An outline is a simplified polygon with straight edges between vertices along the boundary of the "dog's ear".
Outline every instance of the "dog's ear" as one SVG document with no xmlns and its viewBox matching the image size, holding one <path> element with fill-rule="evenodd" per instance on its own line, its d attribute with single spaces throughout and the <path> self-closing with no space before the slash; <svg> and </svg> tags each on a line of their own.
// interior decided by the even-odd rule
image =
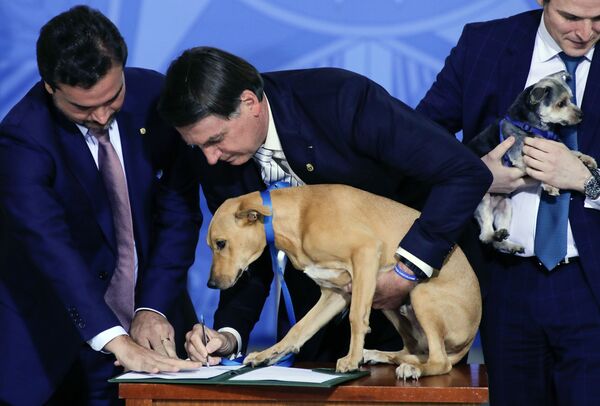
<svg viewBox="0 0 600 406">
<path fill-rule="evenodd" d="M 529 103 L 532 105 L 536 105 L 540 103 L 549 92 L 550 88 L 546 86 L 542 87 L 534 87 L 531 91 L 529 97 Z"/>
<path fill-rule="evenodd" d="M 265 216 L 271 216 L 271 211 L 267 207 L 263 206 L 257 206 L 250 208 L 242 208 L 235 213 L 236 219 L 246 220 L 248 223 L 252 224 L 258 221 L 263 222 Z"/>
</svg>

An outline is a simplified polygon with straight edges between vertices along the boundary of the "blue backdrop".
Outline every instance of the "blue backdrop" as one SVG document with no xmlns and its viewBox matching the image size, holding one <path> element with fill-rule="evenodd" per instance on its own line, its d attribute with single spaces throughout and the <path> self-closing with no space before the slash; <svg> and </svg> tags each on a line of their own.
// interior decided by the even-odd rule
<svg viewBox="0 0 600 406">
<path fill-rule="evenodd" d="M 498 18 L 539 7 L 534 0 L 237 0 L 99 0 L 89 1 L 49 0 L 0 0 L 0 118 L 4 117 L 9 110 L 39 78 L 35 58 L 35 44 L 40 28 L 48 19 L 76 4 L 84 3 L 100 10 L 118 26 L 129 46 L 128 66 L 140 66 L 165 72 L 171 60 L 187 48 L 199 45 L 215 46 L 242 56 L 263 71 L 326 66 L 342 67 L 364 74 L 381 84 L 392 94 L 414 107 L 430 87 L 450 50 L 457 40 L 465 23 Z M 197 250 L 196 262 L 189 273 L 189 289 L 198 314 L 203 313 L 208 324 L 212 325 L 212 316 L 217 303 L 218 292 L 207 289 L 206 284 L 211 255 L 205 244 L 205 233 L 210 217 L 203 202 L 203 210 L 206 214 Z M 253 344 L 264 343 L 272 327 L 274 306 L 269 302 L 253 335 Z"/>
</svg>

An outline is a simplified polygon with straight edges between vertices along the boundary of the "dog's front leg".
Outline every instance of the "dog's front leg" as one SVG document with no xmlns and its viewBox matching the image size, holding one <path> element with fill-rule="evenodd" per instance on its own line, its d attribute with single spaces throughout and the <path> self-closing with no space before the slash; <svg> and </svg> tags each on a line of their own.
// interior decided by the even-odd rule
<svg viewBox="0 0 600 406">
<path fill-rule="evenodd" d="M 266 350 L 249 354 L 244 361 L 245 364 L 249 364 L 253 366 L 264 364 L 272 365 L 287 354 L 291 352 L 297 353 L 305 342 L 309 339 L 328 322 L 348 305 L 349 299 L 341 293 L 335 291 L 330 289 L 322 288 L 320 299 L 306 315 L 294 325 L 282 340 Z"/>
<path fill-rule="evenodd" d="M 381 252 L 381 247 L 379 246 L 374 249 L 371 247 L 365 247 L 353 255 L 352 260 L 353 269 L 352 272 L 352 299 L 350 307 L 349 317 L 351 329 L 351 336 L 349 352 L 345 357 L 338 359 L 335 371 L 342 372 L 357 370 L 363 358 L 364 340 L 365 335 L 369 332 L 369 320 L 372 303 L 375 290 Z"/>
</svg>

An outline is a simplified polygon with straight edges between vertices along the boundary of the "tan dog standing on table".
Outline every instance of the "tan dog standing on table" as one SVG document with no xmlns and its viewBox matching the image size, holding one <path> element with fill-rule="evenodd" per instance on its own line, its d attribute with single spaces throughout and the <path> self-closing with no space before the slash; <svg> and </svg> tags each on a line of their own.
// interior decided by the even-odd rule
<svg viewBox="0 0 600 406">
<path fill-rule="evenodd" d="M 266 350 L 249 354 L 244 363 L 253 365 L 272 364 L 290 352 L 297 353 L 303 344 L 328 322 L 350 304 L 351 341 L 348 355 L 338 360 L 336 370 L 342 372 L 357 370 L 361 362 L 382 362 L 399 364 L 396 373 L 399 379 L 448 373 L 455 364 L 466 355 L 475 337 L 481 317 L 481 298 L 477 279 L 462 251 L 458 247 L 452 251 L 438 275 L 417 285 L 410 293 L 410 303 L 395 311 L 383 311 L 402 337 L 405 347 L 400 352 L 383 352 L 375 350 L 363 350 L 365 335 L 370 331 L 368 322 L 378 273 L 391 271 L 396 263 L 394 256 L 397 245 L 418 217 L 419 212 L 389 199 L 344 185 L 312 185 L 271 191 L 276 248 L 285 252 L 295 268 L 303 271 L 321 287 L 321 297 L 312 309 L 294 325 L 282 340 Z M 208 286 L 225 290 L 232 286 L 253 261 L 259 258 L 266 246 L 263 218 L 272 214 L 270 209 L 263 205 L 259 191 L 225 201 L 215 214 L 209 227 L 207 241 L 214 254 Z M 343 288 L 352 282 L 352 295 L 346 293 Z"/>
</svg>

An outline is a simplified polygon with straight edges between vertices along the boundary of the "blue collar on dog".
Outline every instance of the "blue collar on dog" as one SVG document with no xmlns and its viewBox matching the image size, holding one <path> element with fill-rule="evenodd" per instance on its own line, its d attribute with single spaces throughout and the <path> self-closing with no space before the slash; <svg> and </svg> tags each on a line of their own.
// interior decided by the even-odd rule
<svg viewBox="0 0 600 406">
<path fill-rule="evenodd" d="M 500 126 L 500 131 L 501 143 L 505 138 L 502 132 L 502 124 L 505 120 L 522 130 L 528 133 L 537 135 L 546 139 L 556 141 L 560 141 L 559 135 L 549 130 L 542 130 L 536 127 L 531 126 L 527 123 L 511 119 L 511 118 L 507 116 L 501 120 L 499 124 Z"/>
<path fill-rule="evenodd" d="M 546 139 L 554 141 L 560 141 L 560 137 L 554 132 L 547 130 L 542 130 L 536 127 L 531 126 L 527 123 L 511 119 L 508 115 L 499 121 L 499 134 L 500 142 L 503 142 L 506 138 L 503 132 L 502 126 L 505 121 L 528 133 L 537 135 Z M 507 153 L 502 158 L 504 166 L 512 166 Z"/>
<path fill-rule="evenodd" d="M 271 190 L 283 188 L 292 186 L 288 183 L 279 181 L 272 184 L 265 190 L 260 192 L 262 199 L 263 205 L 267 206 L 271 211 L 271 216 L 264 216 L 264 225 L 267 243 L 269 247 L 272 263 L 273 271 L 281 286 L 281 292 L 283 296 L 289 322 L 292 327 L 296 322 L 290 293 L 284 278 L 284 270 L 287 262 L 287 258 L 283 252 L 278 250 L 275 246 L 275 236 L 272 222 L 274 215 L 270 194 Z M 284 366 L 291 366 L 293 363 L 293 354 L 290 353 L 278 361 L 275 365 Z"/>
</svg>

